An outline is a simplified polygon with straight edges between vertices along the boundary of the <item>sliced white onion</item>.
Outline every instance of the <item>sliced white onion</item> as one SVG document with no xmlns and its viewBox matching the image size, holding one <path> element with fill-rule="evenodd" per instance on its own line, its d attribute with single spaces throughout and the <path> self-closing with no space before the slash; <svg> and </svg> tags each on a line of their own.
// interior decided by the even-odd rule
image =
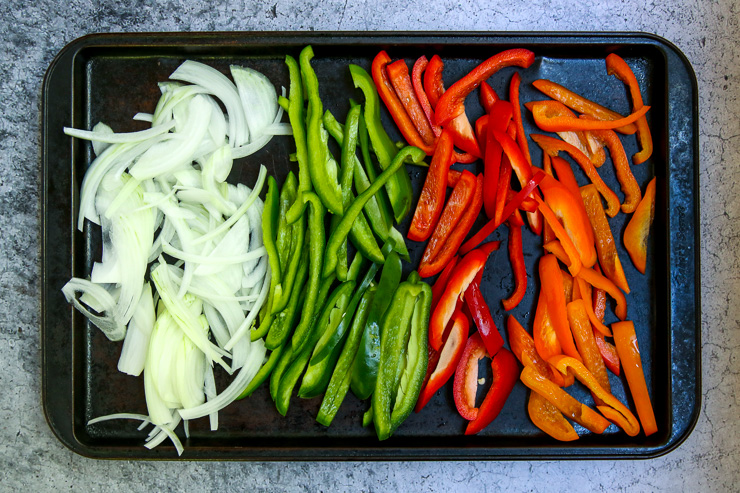
<svg viewBox="0 0 740 493">
<path fill-rule="evenodd" d="M 73 278 L 61 289 L 66 298 L 67 302 L 73 303 L 76 308 L 104 333 L 109 340 L 114 341 L 122 340 L 125 336 L 126 332 L 126 326 L 119 321 L 116 314 L 116 301 L 106 289 L 85 279 Z M 101 313 L 100 315 L 92 313 L 76 298 L 76 293 L 84 293 L 97 301 L 97 311 Z"/>
</svg>

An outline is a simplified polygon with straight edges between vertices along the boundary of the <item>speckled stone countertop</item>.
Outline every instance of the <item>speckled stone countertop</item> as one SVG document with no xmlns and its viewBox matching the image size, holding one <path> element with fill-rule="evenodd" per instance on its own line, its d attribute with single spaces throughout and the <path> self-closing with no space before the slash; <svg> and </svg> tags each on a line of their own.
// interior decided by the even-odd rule
<svg viewBox="0 0 740 493">
<path fill-rule="evenodd" d="M 740 389 L 740 314 L 740 250 L 734 242 L 740 238 L 740 58 L 740 4 L 732 0 L 705 2 L 688 0 L 576 2 L 562 0 L 490 2 L 469 1 L 351 2 L 344 0 L 247 2 L 236 0 L 183 0 L 120 2 L 109 0 L 36 1 L 2 0 L 0 10 L 0 232 L 0 491 L 170 491 L 238 490 L 281 491 L 496 491 L 500 490 L 567 491 L 737 491 L 740 480 L 740 440 L 737 393 Z M 674 42 L 692 63 L 698 80 L 700 116 L 701 243 L 703 408 L 694 432 L 677 450 L 657 459 L 644 461 L 376 463 L 231 463 L 94 461 L 67 450 L 54 436 L 44 418 L 41 404 L 39 341 L 39 115 L 42 75 L 57 52 L 71 40 L 94 31 L 315 30 L 639 31 L 654 33 Z"/>
</svg>

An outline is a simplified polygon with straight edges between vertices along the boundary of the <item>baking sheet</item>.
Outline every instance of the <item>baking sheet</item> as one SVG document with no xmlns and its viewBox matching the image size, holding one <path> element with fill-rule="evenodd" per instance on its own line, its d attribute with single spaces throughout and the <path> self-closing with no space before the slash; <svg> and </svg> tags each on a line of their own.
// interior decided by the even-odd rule
<svg viewBox="0 0 740 493">
<path fill-rule="evenodd" d="M 196 59 L 226 72 L 230 64 L 244 64 L 265 73 L 277 86 L 288 85 L 284 54 L 297 56 L 303 46 L 312 43 L 324 106 L 343 121 L 351 97 L 361 101 L 363 95 L 353 87 L 346 65 L 353 62 L 367 68 L 378 51 L 385 48 L 393 59 L 404 58 L 411 65 L 418 56 L 439 54 L 445 62 L 446 86 L 493 54 L 512 47 L 530 48 L 538 57 L 528 70 L 506 68 L 489 80 L 499 95 L 507 99 L 509 79 L 516 69 L 522 75 L 521 102 L 545 98 L 529 84 L 539 78 L 551 79 L 618 112 L 629 113 L 629 102 L 623 83 L 605 74 L 604 56 L 615 51 L 631 65 L 642 87 L 655 146 L 653 158 L 632 170 L 642 189 L 653 176 L 657 176 L 656 216 L 651 235 L 646 276 L 637 273 L 620 243 L 619 251 L 632 292 L 628 297 L 629 319 L 634 321 L 659 428 L 655 435 L 630 438 L 612 426 L 602 435 L 593 435 L 574 425 L 582 436 L 577 442 L 559 443 L 536 429 L 526 415 L 526 388 L 518 383 L 498 419 L 475 437 L 463 436 L 465 421 L 457 414 L 448 383 L 420 414 L 413 414 L 388 441 L 378 442 L 373 429 L 363 429 L 359 423 L 366 406 L 349 393 L 330 429 L 314 422 L 321 399 L 303 400 L 294 396 L 285 419 L 277 413 L 265 386 L 220 413 L 220 430 L 211 433 L 206 419 L 191 421 L 189 440 L 178 430 L 186 449 L 182 459 L 490 459 L 653 457 L 667 452 L 682 442 L 694 426 L 700 406 L 700 347 L 698 261 L 698 126 L 696 81 L 689 63 L 677 49 L 661 38 L 646 34 L 476 33 L 178 33 L 172 34 L 103 34 L 80 38 L 64 48 L 49 68 L 43 85 L 42 128 L 42 399 L 48 422 L 59 439 L 78 454 L 101 458 L 175 459 L 174 447 L 164 444 L 152 451 L 142 447 L 146 432 L 137 432 L 133 421 L 113 421 L 86 426 L 90 418 L 117 412 L 146 413 L 142 380 L 119 373 L 116 368 L 121 343 L 111 343 L 66 303 L 60 289 L 71 276 L 85 277 L 100 254 L 99 236 L 90 227 L 80 234 L 74 227 L 80 182 L 93 157 L 89 145 L 63 136 L 62 126 L 89 128 L 101 119 L 117 131 L 141 130 L 147 124 L 130 120 L 137 111 L 152 112 L 159 95 L 156 83 L 165 80 L 184 59 Z M 281 181 L 293 165 L 287 160 L 294 147 L 290 137 L 277 137 L 259 153 L 235 164 L 230 181 L 253 182 L 260 163 Z M 499 302 L 513 290 L 513 280 L 504 242 L 500 251 L 491 257 L 481 284 L 497 325 L 503 330 L 505 315 Z M 527 327 L 534 315 L 536 261 L 541 251 L 541 238 L 524 231 L 525 257 L 530 284 L 525 300 L 512 313 Z M 630 404 L 624 380 L 611 375 L 614 395 Z M 406 274 L 419 262 L 424 245 L 408 241 L 413 263 L 405 265 Z M 424 170 L 409 167 L 416 198 L 423 184 Z M 599 170 L 608 185 L 620 190 L 609 163 Z M 467 101 L 468 115 L 472 121 L 483 112 L 473 95 Z M 615 234 L 621 236 L 627 218 L 622 214 L 609 221 Z M 638 150 L 635 138 L 622 138 L 628 156 Z M 393 138 L 400 138 L 386 111 L 382 115 Z M 588 403 L 587 392 L 575 385 L 572 395 Z M 541 164 L 541 152 L 530 140 L 534 164 Z M 525 132 L 537 131 L 525 111 Z M 505 228 L 499 228 L 496 238 L 506 240 Z M 406 233 L 410 214 L 399 228 Z M 581 184 L 586 178 L 575 170 Z M 220 375 L 221 388 L 228 379 Z"/>
</svg>

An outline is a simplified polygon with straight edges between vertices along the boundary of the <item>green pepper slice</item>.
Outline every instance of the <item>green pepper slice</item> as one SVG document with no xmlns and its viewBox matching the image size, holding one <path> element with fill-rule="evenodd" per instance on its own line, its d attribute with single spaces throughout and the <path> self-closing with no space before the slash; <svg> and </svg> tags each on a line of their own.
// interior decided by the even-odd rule
<svg viewBox="0 0 740 493">
<path fill-rule="evenodd" d="M 277 183 L 273 176 L 267 177 L 268 189 L 264 205 L 262 220 L 263 244 L 267 252 L 269 266 L 271 275 L 267 302 L 260 312 L 260 324 L 258 328 L 252 331 L 250 337 L 252 341 L 262 338 L 268 331 L 272 322 L 272 307 L 275 299 L 280 297 L 282 291 L 281 282 L 281 267 L 276 244 L 276 240 L 279 216 L 279 193 Z"/>
<path fill-rule="evenodd" d="M 265 345 L 268 349 L 275 350 L 277 347 L 282 346 L 290 335 L 299 313 L 299 304 L 302 298 L 302 288 L 304 287 L 308 273 L 308 248 L 304 248 L 296 252 L 300 260 L 298 271 L 293 284 L 289 300 L 285 308 L 274 316 L 272 323 L 265 339 Z M 307 243 L 302 242 L 303 246 Z"/>
</svg>

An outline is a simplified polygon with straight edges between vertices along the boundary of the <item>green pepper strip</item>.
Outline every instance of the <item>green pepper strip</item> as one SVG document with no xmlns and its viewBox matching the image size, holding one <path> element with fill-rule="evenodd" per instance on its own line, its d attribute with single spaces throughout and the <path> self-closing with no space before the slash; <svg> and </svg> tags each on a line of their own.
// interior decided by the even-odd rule
<svg viewBox="0 0 740 493">
<path fill-rule="evenodd" d="M 371 142 L 381 168 L 385 171 L 390 165 L 398 149 L 383 128 L 380 118 L 380 102 L 376 87 L 370 75 L 362 68 L 356 65 L 350 64 L 349 68 L 355 87 L 361 89 L 365 97 L 365 107 L 364 116 Z M 393 178 L 387 182 L 386 187 L 396 221 L 400 223 L 409 211 L 411 207 L 412 197 L 412 190 L 409 176 L 404 165 L 396 170 Z"/>
<path fill-rule="evenodd" d="M 299 313 L 299 304 L 302 298 L 302 292 L 308 273 L 308 248 L 303 248 L 302 251 L 298 250 L 300 261 L 299 267 L 289 300 L 285 309 L 276 314 L 265 339 L 265 345 L 268 349 L 273 350 L 280 346 L 282 346 L 290 335 Z M 304 246 L 306 242 L 301 242 Z"/>
<path fill-rule="evenodd" d="M 344 311 L 342 307 L 336 308 L 341 303 L 348 304 L 350 292 L 354 287 L 354 282 L 341 284 L 334 290 L 317 318 L 313 319 L 310 325 L 309 339 L 300 351 L 294 354 L 294 359 L 281 377 L 275 401 L 278 412 L 284 416 L 287 412 L 293 390 L 297 382 L 309 361 L 313 347 L 319 336 L 319 329 L 333 323 L 338 323 L 341 316 Z"/>
<path fill-rule="evenodd" d="M 290 227 L 285 218 L 289 207 L 294 203 L 296 196 L 297 181 L 293 173 L 290 171 L 281 188 L 279 196 L 279 211 L 276 238 L 276 247 L 281 267 L 281 272 L 285 271 L 290 256 L 292 245 L 292 232 Z"/>
<path fill-rule="evenodd" d="M 360 349 L 353 365 L 351 387 L 354 394 L 361 400 L 367 399 L 373 392 L 376 383 L 380 353 L 380 323 L 384 314 L 388 308 L 401 280 L 402 268 L 401 260 L 396 252 L 392 252 L 387 258 L 382 270 L 376 294 L 374 298 L 362 336 L 360 343 Z"/>
<path fill-rule="evenodd" d="M 354 198 L 352 191 L 352 183 L 355 172 L 362 167 L 356 155 L 357 131 L 359 123 L 359 106 L 349 111 L 346 125 L 340 124 L 329 111 L 325 112 L 324 117 L 325 126 L 332 136 L 342 148 L 342 181 L 343 205 L 345 210 L 349 208 Z M 361 213 L 353 224 L 348 236 L 355 247 L 367 258 L 373 262 L 382 262 L 382 256 L 378 245 L 365 215 Z M 345 257 L 344 250 L 345 238 L 340 249 L 340 260 Z M 336 229 L 336 223 L 332 230 Z"/>
<path fill-rule="evenodd" d="M 320 97 L 318 79 L 310 63 L 314 55 L 312 47 L 308 45 L 302 50 L 299 57 L 299 62 L 308 100 L 307 127 L 307 142 L 309 170 L 311 181 L 317 194 L 327 209 L 332 213 L 341 215 L 343 211 L 341 192 L 337 178 L 337 166 L 329 151 L 328 144 L 328 135 L 322 121 L 323 107 Z"/>
<path fill-rule="evenodd" d="M 347 280 L 356 280 L 359 276 L 360 271 L 364 266 L 366 260 L 360 253 L 356 253 L 351 264 L 350 265 L 348 271 Z"/>
<path fill-rule="evenodd" d="M 333 372 L 319 410 L 316 420 L 327 427 L 331 424 L 349 389 L 352 376 L 352 366 L 358 352 L 360 340 L 376 290 L 376 285 L 371 285 L 364 293 L 358 307 L 348 336 Z"/>
<path fill-rule="evenodd" d="M 289 302 L 299 266 L 305 233 L 305 222 L 302 218 L 291 225 L 287 223 L 286 216 L 287 210 L 296 200 L 296 183 L 295 176 L 291 172 L 288 176 L 281 191 L 280 212 L 281 212 L 276 243 L 281 263 L 281 271 L 282 277 L 280 287 L 280 297 L 274 297 L 270 312 L 274 315 L 284 310 Z M 286 244 L 290 249 L 284 254 L 281 248 L 285 248 Z M 288 191 L 282 194 L 287 189 Z"/>
<path fill-rule="evenodd" d="M 325 237 L 324 220 L 325 210 L 317 195 L 311 192 L 306 192 L 301 196 L 305 207 L 310 203 L 309 226 L 309 278 L 305 294 L 305 299 L 302 310 L 301 320 L 294 332 L 291 343 L 295 354 L 299 352 L 306 341 L 310 332 L 310 327 L 316 307 L 316 302 L 322 275 L 321 271 L 324 260 Z"/>
<path fill-rule="evenodd" d="M 263 337 L 268 332 L 273 319 L 272 312 L 272 307 L 275 299 L 280 297 L 282 291 L 280 262 L 276 244 L 279 210 L 279 199 L 277 183 L 273 176 L 268 176 L 268 190 L 264 204 L 262 220 L 263 243 L 267 253 L 271 276 L 267 302 L 265 307 L 260 311 L 260 326 L 251 332 L 250 340 L 254 341 Z"/>
<path fill-rule="evenodd" d="M 306 117 L 304 105 L 304 96 L 303 85 L 299 66 L 296 60 L 288 54 L 284 59 L 289 71 L 289 93 L 285 110 L 287 111 L 296 147 L 295 159 L 298 163 L 298 194 L 312 190 L 311 178 L 308 165 L 308 155 L 306 129 Z M 297 209 L 301 207 L 300 202 L 296 200 L 293 207 Z M 282 107 L 284 97 L 279 98 Z M 298 218 L 289 213 L 287 217 Z"/>
<path fill-rule="evenodd" d="M 285 348 L 285 345 L 278 347 L 271 352 L 267 362 L 265 362 L 252 379 L 247 387 L 237 399 L 239 400 L 249 396 L 269 377 L 277 365 L 281 355 Z"/>
<path fill-rule="evenodd" d="M 351 205 L 343 216 L 341 221 L 334 232 L 330 237 L 327 244 L 324 266 L 324 276 L 326 276 L 336 268 L 337 257 L 337 252 L 343 240 L 348 234 L 351 229 L 353 224 L 367 202 L 395 173 L 399 169 L 403 166 L 404 162 L 408 159 L 412 162 L 420 162 L 425 158 L 425 154 L 422 150 L 412 146 L 408 146 L 397 153 L 389 167 L 385 169 L 371 185 L 368 189 L 361 193 Z"/>
<path fill-rule="evenodd" d="M 325 331 L 317 343 L 311 360 L 311 364 L 317 364 L 333 352 L 334 348 L 340 343 L 350 326 L 351 320 L 351 315 L 355 310 L 366 290 L 372 283 L 379 268 L 379 263 L 373 263 L 369 268 L 363 280 L 356 290 L 351 301 L 346 315 L 334 331 Z M 391 252 L 391 244 L 385 244 L 382 253 L 388 256 Z"/>
<path fill-rule="evenodd" d="M 312 357 L 315 353 L 316 341 L 328 333 L 335 332 L 339 324 L 344 320 L 352 320 L 358 303 L 353 303 L 354 298 L 353 294 L 356 284 L 353 280 L 340 285 L 337 289 L 345 288 L 335 304 L 329 315 L 328 323 L 324 324 L 317 323 L 313 330 L 311 348 L 307 347 L 309 358 L 308 367 L 304 375 L 297 395 L 302 398 L 313 398 L 323 393 L 329 382 L 334 367 L 341 351 L 341 346 L 335 347 L 327 357 L 317 362 L 312 362 Z"/>
<path fill-rule="evenodd" d="M 362 423 L 362 427 L 369 427 L 373 422 L 373 409 L 372 404 L 371 402 L 370 406 L 367 411 L 363 414 Z"/>
</svg>

